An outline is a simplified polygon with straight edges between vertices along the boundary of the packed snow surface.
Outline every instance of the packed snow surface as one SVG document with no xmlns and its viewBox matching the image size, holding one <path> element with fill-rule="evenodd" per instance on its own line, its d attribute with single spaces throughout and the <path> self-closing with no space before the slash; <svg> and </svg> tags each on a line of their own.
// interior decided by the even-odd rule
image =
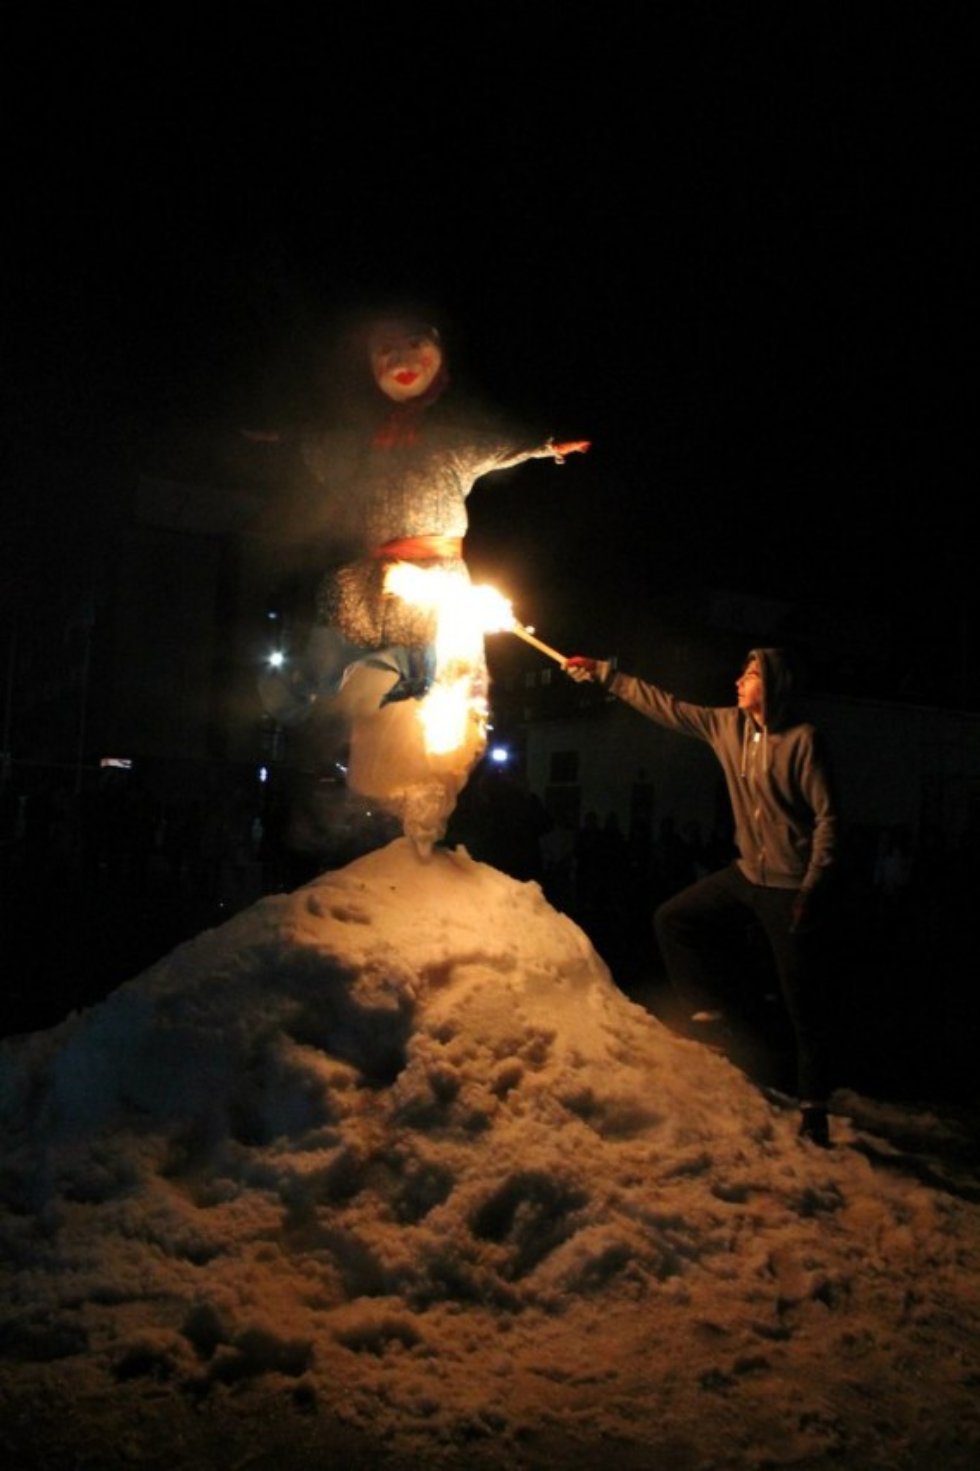
<svg viewBox="0 0 980 1471">
<path fill-rule="evenodd" d="M 980 1458 L 978 1188 L 949 1119 L 839 1095 L 831 1152 L 797 1141 L 795 1113 L 775 1107 L 723 1057 L 672 1034 L 618 990 L 584 934 L 540 894 L 457 851 L 436 849 L 427 863 L 403 838 L 289 895 L 272 897 L 179 949 L 95 1007 L 48 1031 L 6 1042 L 0 1061 L 4 1267 L 0 1354 L 0 1412 L 17 1467 L 398 1466 L 594 1466 L 610 1455 L 624 1468 L 968 1468 Z"/>
</svg>

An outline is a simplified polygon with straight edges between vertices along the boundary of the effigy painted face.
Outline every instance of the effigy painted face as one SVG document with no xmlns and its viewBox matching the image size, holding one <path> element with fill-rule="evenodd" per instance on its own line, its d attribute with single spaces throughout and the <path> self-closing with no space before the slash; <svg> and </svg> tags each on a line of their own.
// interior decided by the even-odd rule
<svg viewBox="0 0 980 1471">
<path fill-rule="evenodd" d="M 369 347 L 371 366 L 377 387 L 390 399 L 400 403 L 419 397 L 429 389 L 442 367 L 443 355 L 440 345 L 431 337 L 395 328 L 389 331 L 380 330 L 372 336 Z"/>
</svg>

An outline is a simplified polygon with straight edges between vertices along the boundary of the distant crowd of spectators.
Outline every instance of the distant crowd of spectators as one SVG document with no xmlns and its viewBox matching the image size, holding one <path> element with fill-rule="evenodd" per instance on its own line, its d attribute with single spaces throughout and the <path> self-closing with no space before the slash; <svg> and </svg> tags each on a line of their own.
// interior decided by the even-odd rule
<svg viewBox="0 0 980 1471">
<path fill-rule="evenodd" d="M 397 822 L 356 806 L 338 783 L 309 778 L 297 789 L 248 783 L 215 785 L 214 791 L 161 801 L 131 773 L 109 769 L 81 793 L 57 779 L 24 793 L 8 782 L 0 806 L 0 859 L 4 882 L 4 937 L 31 932 L 33 910 L 42 910 L 55 885 L 63 912 L 70 905 L 132 932 L 156 915 L 153 943 L 171 944 L 271 893 L 291 889 L 326 869 L 335 868 L 398 835 Z M 626 986 L 658 964 L 650 914 L 659 902 L 732 859 L 728 833 L 704 834 L 695 822 L 665 813 L 656 825 L 636 818 L 624 832 L 615 812 L 587 811 L 577 825 L 554 816 L 508 772 L 487 765 L 479 767 L 462 793 L 445 839 L 520 880 L 537 880 L 551 903 L 582 926 L 616 975 Z M 847 833 L 841 862 L 840 905 L 850 953 L 899 956 L 905 965 L 947 954 L 972 934 L 972 917 L 980 874 L 980 835 L 974 823 L 951 845 L 937 828 L 864 827 Z"/>
</svg>

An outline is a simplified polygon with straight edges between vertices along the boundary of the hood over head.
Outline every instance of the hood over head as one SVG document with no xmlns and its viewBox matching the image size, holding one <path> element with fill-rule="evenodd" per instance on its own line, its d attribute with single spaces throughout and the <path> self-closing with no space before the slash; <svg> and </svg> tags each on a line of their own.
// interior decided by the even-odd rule
<svg viewBox="0 0 980 1471">
<path fill-rule="evenodd" d="M 749 651 L 746 660 L 757 659 L 761 671 L 763 723 L 768 730 L 778 730 L 792 722 L 791 698 L 795 685 L 793 662 L 790 653 L 785 648 L 757 648 Z"/>
</svg>

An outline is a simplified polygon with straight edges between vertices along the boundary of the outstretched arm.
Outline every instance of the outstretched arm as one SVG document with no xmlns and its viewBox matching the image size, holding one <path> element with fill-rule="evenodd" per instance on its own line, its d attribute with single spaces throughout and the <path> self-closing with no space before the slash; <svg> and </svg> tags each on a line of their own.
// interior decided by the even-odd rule
<svg viewBox="0 0 980 1471">
<path fill-rule="evenodd" d="M 548 447 L 556 462 L 561 463 L 568 454 L 587 452 L 591 446 L 591 440 L 578 440 L 552 444 Z"/>
<path fill-rule="evenodd" d="M 563 669 L 575 682 L 596 682 L 651 720 L 667 729 L 710 742 L 720 712 L 710 707 L 697 706 L 681 700 L 651 684 L 618 671 L 614 660 L 602 660 L 575 654 L 564 661 Z"/>
<path fill-rule="evenodd" d="M 564 441 L 556 444 L 553 439 L 517 447 L 500 432 L 470 433 L 467 442 L 460 446 L 460 460 L 471 485 L 484 475 L 497 470 L 509 469 L 533 459 L 551 459 L 558 464 L 562 464 L 568 454 L 585 453 L 591 446 L 591 440 Z"/>
</svg>

